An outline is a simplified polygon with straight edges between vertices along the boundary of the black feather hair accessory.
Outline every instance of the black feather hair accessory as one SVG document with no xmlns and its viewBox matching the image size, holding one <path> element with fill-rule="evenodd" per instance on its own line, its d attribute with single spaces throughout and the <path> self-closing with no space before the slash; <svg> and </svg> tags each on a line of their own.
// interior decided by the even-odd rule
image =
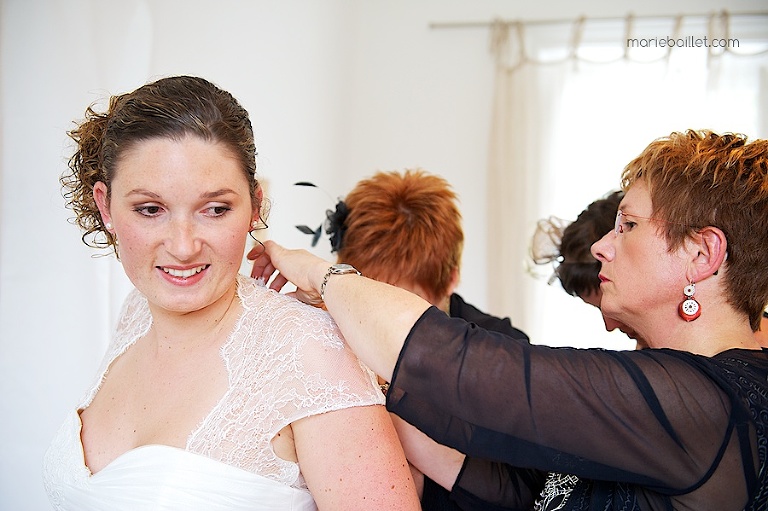
<svg viewBox="0 0 768 511">
<path fill-rule="evenodd" d="M 305 225 L 296 225 L 296 228 L 301 232 L 312 236 L 311 247 L 316 246 L 324 230 L 329 235 L 329 239 L 331 246 L 331 252 L 337 252 L 342 248 L 344 235 L 346 231 L 345 222 L 349 212 L 347 205 L 343 200 L 339 199 L 334 210 L 326 209 L 326 218 L 315 230 Z M 313 183 L 305 181 L 294 183 L 295 186 L 302 186 L 320 188 Z"/>
</svg>

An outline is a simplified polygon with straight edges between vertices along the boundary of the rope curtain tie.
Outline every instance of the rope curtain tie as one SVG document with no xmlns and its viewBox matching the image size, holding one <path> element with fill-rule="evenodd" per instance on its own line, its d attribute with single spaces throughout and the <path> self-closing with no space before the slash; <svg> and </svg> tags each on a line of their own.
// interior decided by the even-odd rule
<svg viewBox="0 0 768 511">
<path fill-rule="evenodd" d="M 768 12 L 763 12 L 732 14 L 725 10 L 708 14 L 679 14 L 675 16 L 637 16 L 631 13 L 623 17 L 591 17 L 581 16 L 575 19 L 541 20 L 528 21 L 495 19 L 489 22 L 455 22 L 430 24 L 431 29 L 464 28 L 490 28 L 490 39 L 489 50 L 495 57 L 497 66 L 509 72 L 514 72 L 526 64 L 539 65 L 554 65 L 572 61 L 576 65 L 580 62 L 595 64 L 609 64 L 623 60 L 628 62 L 651 63 L 670 60 L 674 49 L 685 46 L 706 46 L 708 64 L 725 53 L 741 57 L 757 56 L 768 53 L 768 47 L 748 52 L 742 52 L 728 43 L 737 39 L 732 39 L 734 19 L 764 17 L 768 20 Z M 616 58 L 598 60 L 585 56 L 583 50 L 587 42 L 587 25 L 592 22 L 608 22 L 612 21 L 623 22 L 623 39 L 618 42 L 622 48 Z M 541 58 L 534 55 L 527 37 L 529 26 L 554 26 L 568 23 L 571 28 L 569 40 L 563 43 L 564 56 L 559 58 Z M 638 24 L 642 20 L 671 21 L 671 31 L 666 38 L 639 38 Z M 631 45 L 630 41 L 652 41 L 658 45 L 654 48 L 664 49 L 662 55 L 649 59 L 640 59 L 637 50 L 647 47 Z M 695 38 L 691 35 L 684 37 L 685 21 L 705 20 L 706 37 Z M 711 44 L 719 40 L 722 44 Z"/>
</svg>

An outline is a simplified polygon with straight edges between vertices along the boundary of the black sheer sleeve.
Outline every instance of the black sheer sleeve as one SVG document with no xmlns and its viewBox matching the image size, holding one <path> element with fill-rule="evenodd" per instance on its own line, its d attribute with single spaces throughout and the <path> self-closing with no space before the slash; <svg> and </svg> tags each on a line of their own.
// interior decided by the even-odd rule
<svg viewBox="0 0 768 511">
<path fill-rule="evenodd" d="M 423 510 L 438 511 L 531 511 L 535 501 L 543 488 L 546 474 L 539 471 L 523 469 L 515 469 L 507 464 L 467 457 L 454 486 L 450 492 L 425 476 L 423 494 L 421 501 Z"/>
<path fill-rule="evenodd" d="M 457 449 L 470 456 L 504 462 L 516 467 L 573 474 L 585 479 L 624 483 L 667 495 L 687 494 L 703 487 L 702 498 L 719 495 L 717 488 L 729 487 L 732 502 L 746 502 L 754 474 L 758 464 L 754 431 L 746 408 L 734 405 L 734 395 L 708 371 L 707 358 L 671 350 L 650 350 L 618 352 L 536 346 L 479 328 L 460 319 L 449 318 L 433 307 L 419 319 L 409 335 L 396 366 L 387 399 L 388 408 L 439 442 Z"/>
<path fill-rule="evenodd" d="M 530 511 L 543 488 L 547 474 L 539 470 L 516 468 L 504 463 L 471 457 L 467 457 L 450 495 L 458 503 L 460 508 L 465 511 L 501 510 L 512 511 Z"/>
<path fill-rule="evenodd" d="M 422 500 L 422 508 L 426 511 L 492 511 L 496 510 L 511 511 L 530 511 L 545 482 L 545 474 L 539 471 L 524 469 L 517 470 L 506 464 L 488 460 L 466 457 L 463 465 L 450 492 L 425 476 Z M 508 317 L 502 318 L 486 314 L 464 300 L 460 295 L 453 293 L 450 297 L 449 316 L 461 318 L 488 330 L 499 332 L 511 337 L 528 341 L 528 335 L 514 327 Z"/>
</svg>

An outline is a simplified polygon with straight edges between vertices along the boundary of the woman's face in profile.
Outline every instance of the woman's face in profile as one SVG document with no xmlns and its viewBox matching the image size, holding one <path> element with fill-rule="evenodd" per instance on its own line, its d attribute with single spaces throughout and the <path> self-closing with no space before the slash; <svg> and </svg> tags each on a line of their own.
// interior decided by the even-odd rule
<svg viewBox="0 0 768 511">
<path fill-rule="evenodd" d="M 638 326 L 652 313 L 664 314 L 671 321 L 678 321 L 677 308 L 686 282 L 687 256 L 683 247 L 670 251 L 664 235 L 663 224 L 653 218 L 653 207 L 648 188 L 641 178 L 626 193 L 619 208 L 623 215 L 618 217 L 617 228 L 592 245 L 592 255 L 602 263 L 599 277 L 601 294 L 600 307 L 604 314 L 623 323 Z"/>
<path fill-rule="evenodd" d="M 254 216 L 248 182 L 238 161 L 226 146 L 193 136 L 188 136 L 182 139 L 156 138 L 137 143 L 121 156 L 112 182 L 108 204 L 106 204 L 106 185 L 99 183 L 94 187 L 94 194 L 105 222 L 110 222 L 118 243 L 120 258 L 126 273 L 135 286 L 148 298 L 150 304 L 181 313 L 199 310 L 221 299 L 233 286 L 242 261 L 247 234 Z"/>
</svg>

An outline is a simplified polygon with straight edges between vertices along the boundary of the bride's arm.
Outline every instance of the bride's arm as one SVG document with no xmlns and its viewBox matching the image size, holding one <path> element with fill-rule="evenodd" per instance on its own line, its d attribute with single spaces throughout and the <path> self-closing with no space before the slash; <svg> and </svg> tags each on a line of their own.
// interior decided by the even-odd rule
<svg viewBox="0 0 768 511">
<path fill-rule="evenodd" d="M 420 505 L 409 467 L 388 414 L 382 405 L 352 407 L 316 415 L 295 421 L 292 425 L 298 461 L 307 484 L 320 510 L 404 510 L 420 510 Z"/>
</svg>

